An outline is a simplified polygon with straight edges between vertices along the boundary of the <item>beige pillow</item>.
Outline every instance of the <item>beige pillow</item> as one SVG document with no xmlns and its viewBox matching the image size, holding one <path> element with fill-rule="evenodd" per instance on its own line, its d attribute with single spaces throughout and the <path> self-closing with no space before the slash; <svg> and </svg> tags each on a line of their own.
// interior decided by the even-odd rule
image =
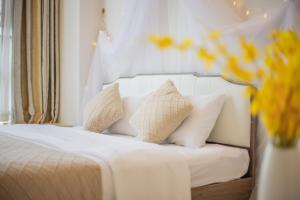
<svg viewBox="0 0 300 200">
<path fill-rule="evenodd" d="M 112 125 L 115 122 L 120 119 L 123 115 L 123 106 L 119 91 L 119 84 L 117 83 L 106 88 L 100 92 L 92 99 L 88 103 L 85 108 L 84 113 L 84 128 L 88 130 L 96 132 L 100 132 Z"/>
<path fill-rule="evenodd" d="M 180 95 L 172 81 L 169 80 L 161 86 L 158 90 L 148 96 L 133 115 L 130 120 L 130 124 L 136 129 L 138 134 L 137 137 L 144 141 L 155 143 L 160 143 L 164 141 L 181 123 L 191 112 L 193 108 L 192 103 L 187 99 Z"/>
</svg>

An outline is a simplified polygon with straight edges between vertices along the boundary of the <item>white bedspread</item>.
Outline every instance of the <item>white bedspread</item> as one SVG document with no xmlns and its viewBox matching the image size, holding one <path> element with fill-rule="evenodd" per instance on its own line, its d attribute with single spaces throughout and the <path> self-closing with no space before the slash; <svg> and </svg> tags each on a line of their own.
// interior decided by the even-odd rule
<svg viewBox="0 0 300 200">
<path fill-rule="evenodd" d="M 176 152 L 182 155 L 187 163 L 188 164 L 191 178 L 191 188 L 207 185 L 215 183 L 225 182 L 240 178 L 246 174 L 248 170 L 250 159 L 247 149 L 218 144 L 207 143 L 206 145 L 200 148 L 190 148 L 173 144 L 162 144 L 163 148 L 170 150 L 168 151 Z M 111 136 L 117 138 L 121 138 L 129 140 L 135 140 L 135 138 L 131 136 L 122 135 L 118 134 L 111 134 Z"/>
<path fill-rule="evenodd" d="M 108 135 L 92 133 L 84 130 L 46 125 L 14 125 L 12 126 L 0 126 L 0 134 L 11 135 L 23 138 L 32 142 L 57 149 L 79 154 L 97 161 L 105 172 L 104 173 L 103 181 L 104 199 L 131 200 L 137 200 L 141 199 L 146 200 L 187 200 L 191 199 L 191 195 L 190 190 L 191 186 L 189 168 L 184 158 L 178 153 L 162 147 L 159 145 L 126 139 L 113 137 Z"/>
</svg>

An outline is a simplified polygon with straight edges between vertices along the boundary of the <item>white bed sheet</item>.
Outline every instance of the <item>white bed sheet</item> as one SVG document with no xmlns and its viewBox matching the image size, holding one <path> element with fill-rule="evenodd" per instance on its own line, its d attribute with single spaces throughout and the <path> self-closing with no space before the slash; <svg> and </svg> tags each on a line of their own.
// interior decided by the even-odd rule
<svg viewBox="0 0 300 200">
<path fill-rule="evenodd" d="M 240 178 L 247 173 L 249 165 L 249 155 L 247 150 L 239 148 L 216 144 L 206 144 L 204 147 L 196 149 L 189 148 L 172 145 L 166 145 L 170 148 L 182 154 L 185 158 L 188 164 L 190 170 L 191 176 L 191 184 L 192 188 L 210 184 L 215 183 L 224 182 Z"/>
<path fill-rule="evenodd" d="M 182 155 L 188 165 L 190 171 L 191 181 L 191 186 L 192 188 L 213 183 L 228 181 L 242 177 L 247 171 L 249 163 L 249 158 L 247 150 L 238 148 L 215 144 L 208 144 L 201 148 L 197 149 L 168 144 L 164 144 L 163 148 Z M 88 133 L 80 128 L 74 128 L 73 130 L 68 128 L 58 132 L 54 126 L 48 126 L 47 131 L 45 131 L 44 127 L 31 125 L 31 126 L 18 125 L 14 127 L 19 129 L 18 133 L 14 131 L 11 134 L 20 136 L 19 132 L 23 138 L 32 138 L 32 131 L 39 132 L 43 129 L 47 134 L 43 133 L 43 137 L 48 137 L 53 143 L 54 147 L 59 146 L 63 147 L 67 150 L 71 150 L 75 152 L 81 152 L 77 142 L 85 138 L 81 137 Z M 106 162 L 99 160 L 102 163 L 103 169 L 102 173 L 104 185 L 104 199 L 111 200 L 115 200 L 115 188 L 112 179 L 112 171 Z M 137 143 L 131 140 L 137 140 L 133 137 L 114 134 L 110 134 L 109 138 L 114 137 L 123 144 L 132 144 L 137 148 L 149 145 L 150 143 L 143 145 L 141 141 Z M 105 139 L 105 136 L 98 135 L 93 133 L 86 138 L 92 137 Z M 8 127 L 2 126 L 0 130 L 4 131 L 9 129 Z M 74 138 L 75 135 L 77 131 L 78 135 L 78 138 Z M 72 138 L 69 136 L 72 132 Z M 48 131 L 51 130 L 52 134 Z M 32 127 L 36 127 L 33 130 Z"/>
<path fill-rule="evenodd" d="M 183 156 L 160 145 L 138 141 L 131 139 L 117 138 L 110 135 L 98 134 L 84 130 L 47 125 L 14 125 L 12 126 L 0 126 L 0 134 L 13 137 L 17 137 L 43 146 L 77 154 L 91 159 L 101 164 L 103 187 L 103 200 L 130 200 L 139 199 L 150 200 L 154 199 L 169 200 L 191 200 L 190 185 L 190 177 L 189 168 Z"/>
<path fill-rule="evenodd" d="M 204 147 L 198 148 L 188 148 L 183 146 L 179 146 L 174 144 L 164 144 L 165 148 L 175 151 L 183 155 L 187 162 L 190 170 L 191 178 L 191 184 L 192 188 L 210 184 L 224 182 L 240 178 L 246 174 L 248 170 L 250 160 L 248 151 L 246 149 L 217 144 L 213 144 L 207 143 Z M 134 140 L 134 137 L 116 134 L 109 134 L 112 136 L 125 139 Z"/>
</svg>

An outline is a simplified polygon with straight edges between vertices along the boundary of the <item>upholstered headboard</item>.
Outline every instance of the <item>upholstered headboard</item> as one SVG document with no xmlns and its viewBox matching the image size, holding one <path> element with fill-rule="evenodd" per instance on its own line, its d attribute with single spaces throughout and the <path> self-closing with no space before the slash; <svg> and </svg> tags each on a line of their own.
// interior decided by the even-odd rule
<svg viewBox="0 0 300 200">
<path fill-rule="evenodd" d="M 223 93 L 227 95 L 226 101 L 223 107 L 222 111 L 210 136 L 208 141 L 213 142 L 237 146 L 249 148 L 251 139 L 251 117 L 249 110 L 250 99 L 245 99 L 242 94 L 246 86 L 244 85 L 232 83 L 218 76 L 199 76 L 192 74 L 178 74 L 174 75 L 140 75 L 130 78 L 121 78 L 115 81 L 119 83 L 121 96 L 136 96 L 145 95 L 157 88 L 168 79 L 172 80 L 181 94 L 185 96 L 204 95 L 214 93 Z"/>
</svg>

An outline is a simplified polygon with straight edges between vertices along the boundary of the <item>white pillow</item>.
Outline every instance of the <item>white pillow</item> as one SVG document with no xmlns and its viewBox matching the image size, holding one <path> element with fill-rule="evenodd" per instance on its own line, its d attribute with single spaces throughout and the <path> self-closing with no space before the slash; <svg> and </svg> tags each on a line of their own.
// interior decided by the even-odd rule
<svg viewBox="0 0 300 200">
<path fill-rule="evenodd" d="M 129 121 L 134 112 L 135 112 L 141 103 L 144 98 L 145 97 L 133 96 L 129 96 L 131 97 L 126 97 L 122 99 L 123 103 L 123 107 L 124 113 L 123 117 L 115 123 L 109 128 L 109 132 L 111 133 L 115 133 L 133 136 L 136 136 L 137 134 L 136 130 L 130 125 Z"/>
<path fill-rule="evenodd" d="M 213 94 L 215 95 L 195 96 L 189 97 L 192 103 L 194 108 L 192 112 L 183 122 L 180 127 L 178 127 L 168 139 L 168 143 L 173 143 L 184 146 L 188 147 L 197 148 L 205 145 L 205 143 L 211 132 L 221 111 L 223 105 L 226 97 L 224 94 Z"/>
</svg>

